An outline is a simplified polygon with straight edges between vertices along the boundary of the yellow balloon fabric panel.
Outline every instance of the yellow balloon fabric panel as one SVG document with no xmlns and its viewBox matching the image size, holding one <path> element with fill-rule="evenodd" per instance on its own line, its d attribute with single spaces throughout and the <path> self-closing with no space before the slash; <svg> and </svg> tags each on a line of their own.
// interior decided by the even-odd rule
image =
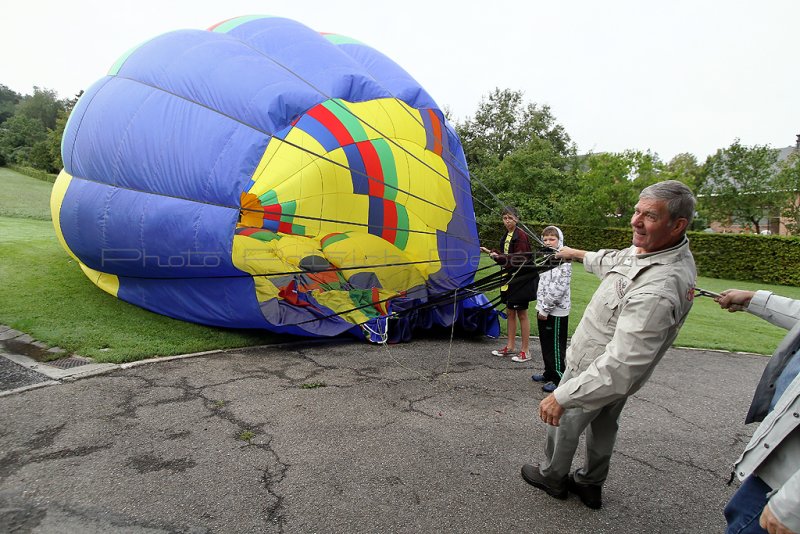
<svg viewBox="0 0 800 534">
<path fill-rule="evenodd" d="M 382 302 L 394 296 L 423 291 L 427 277 L 439 270 L 438 232 L 446 232 L 456 205 L 446 163 L 435 149 L 421 112 L 394 98 L 355 103 L 334 99 L 313 107 L 272 139 L 265 150 L 247 191 L 243 191 L 241 215 L 233 248 L 234 265 L 255 277 L 258 302 L 274 298 L 293 300 L 297 295 L 288 290 L 298 291 L 339 313 L 350 322 L 360 323 L 372 316 L 363 304 L 371 299 L 379 312 Z M 365 297 L 364 290 L 377 291 Z"/>
</svg>

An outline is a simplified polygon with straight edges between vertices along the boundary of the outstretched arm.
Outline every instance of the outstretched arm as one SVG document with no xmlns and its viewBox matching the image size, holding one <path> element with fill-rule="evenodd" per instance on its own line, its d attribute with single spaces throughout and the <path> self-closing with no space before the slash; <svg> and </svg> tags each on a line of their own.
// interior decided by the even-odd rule
<svg viewBox="0 0 800 534">
<path fill-rule="evenodd" d="M 564 246 L 560 249 L 558 251 L 555 256 L 558 258 L 568 260 L 580 261 L 582 262 L 587 252 L 587 251 Z"/>
<path fill-rule="evenodd" d="M 750 291 L 734 289 L 728 289 L 720 293 L 720 297 L 715 299 L 721 307 L 732 312 L 744 310 L 777 326 L 790 330 L 800 319 L 800 301 L 762 290 L 756 291 Z"/>
</svg>

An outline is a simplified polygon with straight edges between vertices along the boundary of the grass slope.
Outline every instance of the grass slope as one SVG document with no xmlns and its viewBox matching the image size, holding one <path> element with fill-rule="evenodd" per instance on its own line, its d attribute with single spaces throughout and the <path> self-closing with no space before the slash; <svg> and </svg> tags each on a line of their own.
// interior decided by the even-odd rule
<svg viewBox="0 0 800 534">
<path fill-rule="evenodd" d="M 27 333 L 39 340 L 100 361 L 120 363 L 152 357 L 263 344 L 282 339 L 267 332 L 230 330 L 208 327 L 176 320 L 147 311 L 119 300 L 97 288 L 85 277 L 77 264 L 59 246 L 50 222 L 0 217 L 0 278 L 4 286 L 0 296 L 0 323 Z"/>
<path fill-rule="evenodd" d="M 50 192 L 53 184 L 23 175 L 6 168 L 0 166 L 0 216 L 44 220 L 51 220 L 49 204 Z"/>
</svg>

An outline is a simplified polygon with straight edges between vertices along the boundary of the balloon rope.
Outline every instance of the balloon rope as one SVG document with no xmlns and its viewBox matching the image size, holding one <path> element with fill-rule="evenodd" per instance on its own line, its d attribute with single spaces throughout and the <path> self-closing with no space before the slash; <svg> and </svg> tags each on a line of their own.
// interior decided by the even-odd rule
<svg viewBox="0 0 800 534">
<path fill-rule="evenodd" d="M 300 270 L 269 273 L 249 273 L 225 275 L 219 275 L 203 277 L 168 277 L 164 276 L 160 277 L 134 276 L 119 274 L 114 276 L 120 276 L 126 279 L 137 280 L 186 280 L 209 279 L 228 279 L 258 277 L 277 277 L 295 275 L 310 275 L 324 273 L 333 273 L 357 270 L 357 271 L 388 267 L 404 266 L 420 264 L 441 263 L 446 264 L 450 262 L 441 260 L 425 260 L 405 262 L 363 265 L 348 267 L 335 267 L 316 270 Z M 459 276 L 465 276 L 469 274 L 474 274 L 482 270 L 494 267 L 489 265 Z"/>
<path fill-rule="evenodd" d="M 259 213 L 264 211 L 253 208 L 249 208 L 193 199 L 176 195 L 170 195 L 158 192 L 147 191 L 105 182 L 85 177 L 74 175 L 72 178 L 132 192 L 148 194 L 200 204 L 232 210 Z M 455 239 L 471 245 L 476 245 L 475 241 L 466 238 L 462 236 L 445 231 L 440 230 L 436 232 L 432 232 L 421 230 L 391 227 L 386 225 L 381 225 L 336 219 L 317 218 L 308 216 L 297 215 L 293 215 L 294 218 L 298 218 L 323 222 L 328 222 L 354 226 L 400 231 L 416 234 L 431 235 L 435 235 L 439 232 L 449 238 Z"/>
<path fill-rule="evenodd" d="M 501 287 L 508 284 L 524 267 L 526 271 L 523 276 L 519 276 L 519 280 L 526 280 L 533 277 L 540 270 L 549 270 L 558 264 L 538 263 L 521 265 L 513 274 L 505 270 L 491 274 L 472 283 L 450 290 L 443 291 L 430 295 L 425 302 L 411 310 L 390 313 L 390 316 L 399 317 L 407 313 L 437 306 L 444 301 L 449 301 L 452 295 L 460 291 L 464 293 L 458 297 L 459 301 L 469 298 L 470 293 L 481 292 Z M 297 326 L 334 317 L 380 304 L 400 296 L 394 295 L 385 298 L 339 312 L 291 324 L 288 326 Z M 467 274 L 474 274 L 486 267 Z M 494 307 L 491 302 L 486 307 Z M 362 323 L 354 323 L 357 325 Z"/>
<path fill-rule="evenodd" d="M 453 294 L 453 299 L 452 320 L 450 332 L 450 338 L 448 348 L 448 354 L 446 362 L 445 370 L 443 375 L 449 379 L 449 368 L 451 360 L 452 354 L 452 350 L 456 320 L 457 308 L 457 299 L 458 289 L 457 287 Z"/>
</svg>

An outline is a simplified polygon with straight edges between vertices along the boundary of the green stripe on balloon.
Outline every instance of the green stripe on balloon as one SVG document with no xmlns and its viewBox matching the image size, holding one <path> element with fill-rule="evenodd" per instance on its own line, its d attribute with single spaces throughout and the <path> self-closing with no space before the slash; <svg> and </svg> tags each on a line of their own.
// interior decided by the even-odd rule
<svg viewBox="0 0 800 534">
<path fill-rule="evenodd" d="M 385 187 L 383 197 L 389 200 L 396 200 L 397 195 L 398 181 L 396 170 L 396 163 L 391 149 L 388 143 L 385 139 L 376 139 L 371 142 L 376 151 L 380 160 L 384 183 L 388 187 Z"/>
<path fill-rule="evenodd" d="M 294 217 L 297 207 L 297 201 L 294 200 L 280 203 L 281 211 L 280 221 L 291 225 L 290 233 L 297 235 L 305 235 L 306 226 L 297 224 L 294 223 Z"/>
<path fill-rule="evenodd" d="M 395 241 L 394 243 L 397 248 L 404 250 L 407 244 L 409 236 L 409 219 L 406 207 L 400 204 L 395 204 L 397 213 L 397 228 Z"/>
<path fill-rule="evenodd" d="M 278 203 L 277 196 L 276 192 L 274 190 L 270 190 L 258 197 L 260 201 L 263 206 L 272 205 Z"/>
<path fill-rule="evenodd" d="M 279 235 L 267 230 L 262 230 L 260 231 L 254 232 L 251 234 L 249 234 L 249 237 L 265 242 L 268 242 L 282 238 Z"/>
<path fill-rule="evenodd" d="M 354 289 L 348 292 L 352 303 L 365 315 L 370 318 L 378 317 L 380 314 L 373 306 L 372 290 Z"/>
<path fill-rule="evenodd" d="M 324 237 L 321 241 L 321 245 L 323 249 L 328 246 L 332 244 L 349 238 L 349 235 L 344 233 L 335 233 Z"/>
<path fill-rule="evenodd" d="M 293 222 L 294 216 L 296 211 L 297 203 L 295 200 L 280 203 L 281 209 L 281 216 L 280 220 L 283 222 L 287 222 L 289 223 Z"/>
<path fill-rule="evenodd" d="M 208 30 L 218 33 L 226 33 L 245 23 L 255 20 L 266 18 L 272 18 L 272 16 L 266 15 L 250 15 L 246 16 L 241 16 L 224 21 L 215 26 L 213 26 Z"/>
<path fill-rule="evenodd" d="M 338 99 L 323 102 L 323 106 L 336 116 L 336 117 L 346 129 L 356 143 L 369 139 L 359 119 L 348 109 L 344 107 L 344 103 Z"/>
<path fill-rule="evenodd" d="M 354 44 L 367 46 L 364 43 L 352 38 L 345 36 L 336 34 L 328 33 L 321 33 L 325 38 L 332 43 L 337 45 L 346 44 Z"/>
<path fill-rule="evenodd" d="M 108 76 L 116 76 L 124 63 L 135 51 L 148 42 L 153 40 L 152 38 L 133 47 L 128 50 L 121 56 L 117 60 L 112 66 L 108 72 Z"/>
</svg>

